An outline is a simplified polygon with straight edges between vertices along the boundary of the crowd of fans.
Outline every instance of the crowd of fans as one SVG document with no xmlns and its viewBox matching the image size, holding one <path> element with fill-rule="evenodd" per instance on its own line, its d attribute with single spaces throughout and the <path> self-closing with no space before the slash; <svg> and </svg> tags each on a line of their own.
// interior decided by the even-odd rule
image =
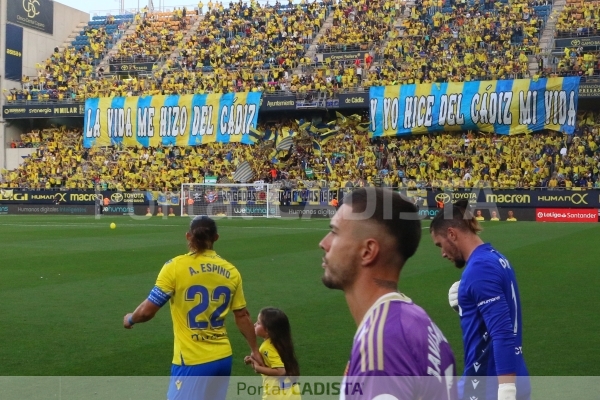
<svg viewBox="0 0 600 400">
<path fill-rule="evenodd" d="M 94 72 L 94 66 L 129 25 L 121 22 L 118 31 L 108 31 L 96 23 L 84 29 L 90 45 L 56 50 L 44 64 L 40 64 L 38 78 L 23 77 L 23 91 L 4 92 L 9 100 L 82 100 L 87 97 L 263 91 L 268 93 L 279 90 L 302 94 L 312 91 L 333 92 L 376 85 L 517 78 L 528 76 L 528 55 L 538 52 L 538 40 L 548 14 L 537 15 L 536 10 L 546 10 L 546 0 L 512 0 L 508 2 L 449 0 L 419 0 L 408 10 L 404 1 L 366 0 L 259 5 L 255 0 L 245 3 L 208 3 L 208 10 L 197 22 L 184 8 L 170 13 L 141 13 L 135 17 L 135 32 L 124 38 L 111 62 L 156 61 L 160 55 L 177 55 L 147 75 L 111 76 Z M 290 119 L 260 125 L 260 129 L 279 139 L 293 133 L 294 147 L 289 150 L 276 151 L 277 139 L 252 146 L 237 144 L 215 144 L 193 147 L 83 149 L 81 130 L 57 128 L 29 132 L 10 147 L 35 147 L 34 153 L 15 171 L 2 171 L 1 187 L 139 190 L 177 189 L 183 182 L 201 182 L 205 176 L 217 176 L 221 182 L 233 182 L 237 166 L 248 160 L 258 180 L 326 181 L 329 186 L 462 187 L 599 187 L 600 149 L 600 115 L 580 114 L 576 134 L 571 137 L 549 132 L 518 136 L 489 135 L 472 132 L 370 140 L 361 126 L 362 116 L 332 122 L 339 135 L 323 143 L 318 151 L 313 145 L 319 134 L 305 129 Z M 557 20 L 557 35 L 580 36 L 595 34 L 600 26 L 600 10 L 593 4 L 569 2 Z M 304 55 L 330 13 L 333 21 L 316 44 L 321 52 L 372 50 L 376 60 L 369 53 L 350 62 L 325 61 L 302 76 L 292 72 L 298 65 L 317 66 Z M 599 52 L 586 52 L 581 48 L 566 48 L 557 63 L 556 74 L 598 75 L 600 67 Z M 547 59 L 539 56 L 541 74 L 550 74 Z M 399 15 L 404 16 L 400 31 L 391 28 Z M 184 40 L 190 25 L 197 27 Z"/>
<path fill-rule="evenodd" d="M 573 44 L 556 50 L 563 52 L 557 54 L 554 58 L 554 69 L 547 68 L 542 59 L 538 61 L 541 67 L 546 67 L 547 73 L 556 71 L 559 76 L 580 76 L 587 79 L 591 77 L 600 77 L 600 46 L 583 46 L 581 42 L 585 37 L 598 35 L 600 31 L 600 7 L 598 2 L 577 2 L 570 0 L 567 4 L 557 18 L 556 29 L 556 38 L 572 38 L 576 40 Z"/>
<path fill-rule="evenodd" d="M 600 9 L 597 1 L 586 2 L 569 0 L 558 17 L 557 19 L 556 28 L 557 37 L 571 37 L 592 36 L 597 35 L 600 30 Z"/>
<path fill-rule="evenodd" d="M 293 79 L 292 70 L 298 66 L 307 48 L 323 24 L 328 12 L 328 4 L 323 2 L 282 6 L 278 2 L 273 6 L 261 6 L 255 1 L 248 3 L 230 3 L 227 9 L 220 4 L 209 9 L 188 41 L 181 46 L 177 60 L 167 64 L 157 78 L 162 88 L 170 92 L 187 93 L 250 91 L 271 91 L 281 88 L 278 82 L 283 81 L 289 84 L 284 89 L 291 87 Z"/>
<path fill-rule="evenodd" d="M 117 53 L 111 61 L 112 63 L 121 62 L 153 62 L 158 60 L 160 56 L 169 54 L 175 49 L 177 45 L 183 41 L 184 36 L 183 32 L 192 19 L 192 15 L 187 14 L 187 10 L 184 8 L 171 12 L 160 12 L 149 14 L 146 13 L 146 18 L 141 18 L 139 13 L 136 17 L 137 26 L 134 33 L 126 36 L 118 45 Z"/>
<path fill-rule="evenodd" d="M 104 57 L 110 48 L 115 44 L 131 23 L 131 19 L 124 18 L 117 20 L 109 15 L 102 24 L 98 24 L 93 21 L 83 29 L 82 35 L 87 38 L 86 45 L 74 45 L 68 46 L 61 52 L 58 47 L 54 48 L 53 54 L 43 63 L 37 64 L 37 77 L 22 76 L 22 90 L 13 89 L 3 91 L 8 101 L 59 101 L 63 100 L 84 101 L 86 97 L 103 94 L 107 92 L 97 92 L 88 89 L 93 88 L 96 77 L 95 67 Z"/>
<path fill-rule="evenodd" d="M 84 29 L 90 45 L 69 47 L 63 52 L 56 51 L 44 64 L 40 64 L 37 78 L 23 77 L 23 90 L 5 91 L 8 100 L 81 100 L 90 97 L 200 93 L 241 91 L 286 92 L 302 95 L 310 91 L 325 92 L 331 95 L 339 91 L 366 89 L 375 85 L 521 78 L 529 76 L 529 55 L 539 53 L 539 39 L 552 5 L 546 0 L 471 1 L 455 0 L 417 0 L 408 10 L 405 1 L 372 0 L 350 0 L 261 5 L 253 0 L 249 2 L 210 3 L 194 30 L 184 39 L 196 15 L 183 8 L 167 13 L 153 13 L 145 10 L 135 16 L 135 32 L 121 39 L 111 62 L 158 62 L 153 70 L 140 75 L 118 76 L 94 71 L 94 66 L 127 28 L 128 22 L 120 22 L 119 29 L 110 33 L 101 24 L 90 25 Z M 557 56 L 538 55 L 539 76 L 568 75 L 595 76 L 600 74 L 600 53 L 573 46 Z M 571 0 L 557 19 L 557 36 L 588 36 L 596 33 L 600 25 L 600 12 L 595 3 L 575 3 Z M 320 63 L 305 56 L 306 52 L 330 13 L 334 25 L 325 29 L 316 44 L 319 52 L 371 50 L 364 57 L 342 62 L 325 59 Z M 392 29 L 400 14 L 404 16 L 400 30 Z M 299 66 L 311 66 L 302 74 L 295 75 L 294 69 Z M 115 23 L 108 18 L 105 27 Z"/>
<path fill-rule="evenodd" d="M 418 0 L 403 22 L 401 32 L 388 40 L 382 51 L 383 61 L 369 76 L 367 82 L 363 81 L 363 85 L 378 85 L 497 79 L 512 79 L 528 77 L 528 54 L 534 54 L 538 49 L 539 37 L 544 25 L 544 18 L 537 16 L 533 7 L 538 3 L 532 0 L 526 1 L 517 0 L 510 3 L 490 2 L 469 4 L 465 2 L 444 4 L 440 1 Z"/>
<path fill-rule="evenodd" d="M 337 52 L 344 51 L 369 50 L 383 41 L 392 27 L 396 16 L 395 2 L 391 2 L 387 0 L 359 0 L 351 1 L 343 0 L 338 3 L 333 12 L 333 25 L 327 29 L 316 43 L 320 52 Z"/>
<path fill-rule="evenodd" d="M 253 146 L 232 143 L 224 144 L 217 143 L 191 147 L 126 148 L 82 148 L 82 131 L 75 129 L 55 128 L 23 134 L 21 143 L 14 143 L 13 147 L 35 147 L 34 153 L 15 171 L 2 171 L 2 188 L 73 189 L 156 190 L 175 190 L 184 182 L 203 182 L 204 176 L 217 176 L 221 183 L 233 182 L 237 166 L 247 160 L 254 171 L 254 178 L 272 182 L 280 180 L 327 182 L 328 187 L 363 186 L 369 185 L 414 188 L 454 188 L 485 187 L 500 188 L 565 187 L 600 187 L 600 114 L 586 113 L 580 115 L 576 132 L 572 137 L 550 132 L 512 136 L 484 134 L 475 132 L 422 135 L 411 137 L 370 139 L 360 124 L 364 117 L 354 116 L 346 120 L 354 123 L 338 121 L 326 126 L 339 133 L 322 142 L 318 151 L 312 143 L 320 141 L 319 134 L 299 126 L 297 122 L 288 119 L 259 125 L 259 129 L 275 140 L 262 141 Z M 282 138 L 290 135 L 294 137 L 294 147 L 276 150 L 276 146 Z"/>
</svg>

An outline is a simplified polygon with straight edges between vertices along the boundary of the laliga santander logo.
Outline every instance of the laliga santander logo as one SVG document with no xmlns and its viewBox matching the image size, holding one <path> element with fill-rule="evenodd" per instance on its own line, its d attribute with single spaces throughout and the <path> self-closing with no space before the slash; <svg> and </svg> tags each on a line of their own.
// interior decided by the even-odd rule
<svg viewBox="0 0 600 400">
<path fill-rule="evenodd" d="M 39 6 L 40 4 L 38 0 L 23 0 L 23 8 L 27 14 L 28 18 L 33 18 L 40 14 L 41 13 L 37 12 L 36 5 Z"/>
</svg>

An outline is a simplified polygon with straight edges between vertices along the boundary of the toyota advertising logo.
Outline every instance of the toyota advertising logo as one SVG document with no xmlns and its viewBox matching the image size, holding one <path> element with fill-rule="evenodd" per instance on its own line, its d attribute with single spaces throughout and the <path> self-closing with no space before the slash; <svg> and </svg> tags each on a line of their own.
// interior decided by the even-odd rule
<svg viewBox="0 0 600 400">
<path fill-rule="evenodd" d="M 122 193 L 113 193 L 111 196 L 111 201 L 117 203 L 123 201 L 124 198 Z"/>
<path fill-rule="evenodd" d="M 440 193 L 435 196 L 435 200 L 439 202 L 448 203 L 451 201 L 451 197 L 449 194 L 445 193 Z"/>
</svg>

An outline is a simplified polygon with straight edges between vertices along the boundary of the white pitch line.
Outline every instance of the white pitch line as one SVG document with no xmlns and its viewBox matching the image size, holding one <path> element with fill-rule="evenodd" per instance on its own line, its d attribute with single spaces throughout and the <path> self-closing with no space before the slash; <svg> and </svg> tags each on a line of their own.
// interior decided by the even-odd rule
<svg viewBox="0 0 600 400">
<path fill-rule="evenodd" d="M 98 224 L 40 224 L 10 224 L 0 223 L 0 226 L 32 227 L 34 228 L 47 227 L 82 227 L 87 228 L 91 227 L 98 228 L 106 228 L 105 224 L 96 223 Z M 329 231 L 329 228 L 310 228 L 288 227 L 282 227 L 264 226 L 260 227 L 238 226 L 221 225 L 217 228 L 220 230 L 225 228 L 246 229 L 258 229 L 281 230 L 291 230 L 314 231 Z M 120 223 L 117 227 L 184 227 L 187 225 L 157 224 L 126 224 Z M 421 230 L 429 229 L 429 226 L 424 226 Z"/>
<path fill-rule="evenodd" d="M 33 228 L 48 227 L 85 227 L 106 228 L 105 224 L 32 224 L 6 224 L 0 223 L 0 226 L 35 227 Z M 257 227 L 220 225 L 218 229 L 230 228 L 241 229 L 263 229 L 286 230 L 330 230 L 325 228 L 307 228 L 285 227 L 275 227 L 267 226 Z M 120 227 L 186 227 L 186 225 L 155 224 L 124 224 L 122 223 L 117 225 Z"/>
</svg>

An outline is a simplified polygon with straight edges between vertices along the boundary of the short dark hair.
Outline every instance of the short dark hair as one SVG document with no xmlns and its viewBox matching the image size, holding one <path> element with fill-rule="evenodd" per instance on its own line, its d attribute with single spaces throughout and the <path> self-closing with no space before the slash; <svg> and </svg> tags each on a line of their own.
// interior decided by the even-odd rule
<svg viewBox="0 0 600 400">
<path fill-rule="evenodd" d="M 189 240 L 189 244 L 190 250 L 200 253 L 208 249 L 211 249 L 214 242 L 216 240 L 217 230 L 216 224 L 214 220 L 207 216 L 196 216 L 191 222 L 189 232 L 192 236 Z"/>
<path fill-rule="evenodd" d="M 371 187 L 367 188 L 359 188 L 347 194 L 343 200 L 343 204 L 351 206 L 354 213 L 363 213 L 367 211 L 369 201 L 375 201 L 375 206 L 372 215 L 367 215 L 367 219 L 375 222 L 385 228 L 387 232 L 395 238 L 397 254 L 401 257 L 404 262 L 414 255 L 418 247 L 421 236 L 421 220 L 418 215 L 418 211 L 415 205 L 401 196 L 398 192 L 394 192 L 390 189 Z"/>
<path fill-rule="evenodd" d="M 450 206 L 446 207 L 433 218 L 430 227 L 430 233 L 440 234 L 445 236 L 445 231 L 450 227 L 466 232 L 470 232 L 477 235 L 482 229 L 470 210 L 468 200 L 461 200 Z"/>
</svg>

